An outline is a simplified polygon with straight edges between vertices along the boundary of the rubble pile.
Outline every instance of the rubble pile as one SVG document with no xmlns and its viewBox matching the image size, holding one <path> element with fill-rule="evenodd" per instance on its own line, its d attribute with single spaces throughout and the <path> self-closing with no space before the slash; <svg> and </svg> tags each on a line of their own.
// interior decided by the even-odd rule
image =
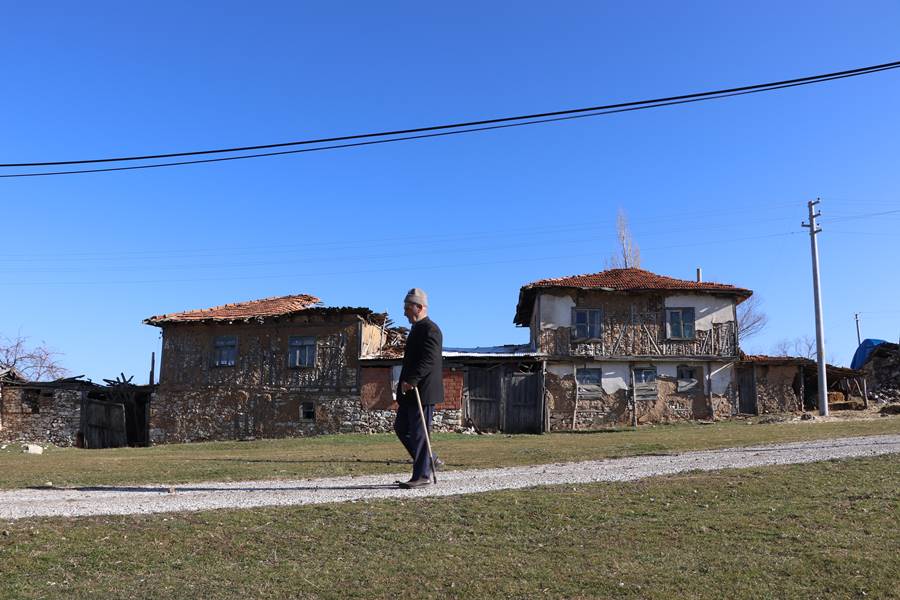
<svg viewBox="0 0 900 600">
<path fill-rule="evenodd" d="M 865 372 L 868 386 L 869 399 L 879 404 L 895 402 L 900 402 L 900 349 L 897 344 L 889 343 L 883 343 L 874 350 L 865 364 L 862 368 Z"/>
</svg>

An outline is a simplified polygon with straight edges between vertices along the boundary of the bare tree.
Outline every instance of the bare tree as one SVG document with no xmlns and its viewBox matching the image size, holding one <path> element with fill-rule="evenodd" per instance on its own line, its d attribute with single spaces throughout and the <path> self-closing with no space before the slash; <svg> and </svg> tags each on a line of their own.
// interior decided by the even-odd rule
<svg viewBox="0 0 900 600">
<path fill-rule="evenodd" d="M 815 361 L 817 354 L 817 349 L 816 340 L 808 335 L 803 335 L 792 340 L 784 339 L 778 342 L 773 348 L 773 354 L 776 356 L 798 356 L 810 359 Z"/>
<path fill-rule="evenodd" d="M 768 318 L 761 308 L 762 302 L 758 296 L 754 295 L 738 305 L 737 309 L 738 327 L 738 333 L 739 341 L 744 341 L 752 336 L 757 334 L 765 328 L 768 322 Z"/>
<path fill-rule="evenodd" d="M 42 343 L 33 347 L 29 346 L 27 337 L 20 336 L 14 338 L 0 337 L 0 369 L 7 368 L 12 368 L 28 380 L 33 381 L 51 380 L 66 376 L 68 372 L 58 361 L 62 354 L 53 350 Z"/>
<path fill-rule="evenodd" d="M 607 262 L 609 268 L 641 268 L 640 249 L 633 239 L 628 222 L 627 216 L 624 210 L 620 208 L 617 215 L 616 224 L 618 247 L 617 252 L 613 254 Z"/>
</svg>

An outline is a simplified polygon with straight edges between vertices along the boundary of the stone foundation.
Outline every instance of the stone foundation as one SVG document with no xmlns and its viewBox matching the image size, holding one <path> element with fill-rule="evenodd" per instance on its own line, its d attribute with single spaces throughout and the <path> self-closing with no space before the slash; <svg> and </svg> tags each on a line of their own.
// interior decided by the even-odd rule
<svg viewBox="0 0 900 600">
<path fill-rule="evenodd" d="M 256 438 L 274 438 L 339 433 L 384 433 L 393 431 L 395 411 L 389 408 L 364 408 L 358 393 L 336 394 L 325 392 L 291 392 L 281 389 L 169 389 L 157 393 L 156 401 L 151 404 L 150 435 L 152 443 L 169 443 Z M 434 416 L 434 430 L 451 431 L 461 427 L 461 409 L 439 405 Z"/>
</svg>

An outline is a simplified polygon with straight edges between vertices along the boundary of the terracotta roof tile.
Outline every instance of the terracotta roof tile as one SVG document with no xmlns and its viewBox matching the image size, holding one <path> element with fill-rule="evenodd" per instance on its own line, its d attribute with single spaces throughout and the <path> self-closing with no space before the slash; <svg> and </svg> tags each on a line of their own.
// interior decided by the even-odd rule
<svg viewBox="0 0 900 600">
<path fill-rule="evenodd" d="M 524 326 L 528 325 L 531 315 L 536 290 L 551 288 L 590 289 L 608 291 L 635 292 L 661 290 L 660 291 L 702 292 L 737 295 L 740 301 L 752 295 L 751 290 L 727 284 L 678 279 L 635 268 L 611 269 L 602 272 L 544 279 L 527 284 L 521 288 L 514 323 Z"/>
<path fill-rule="evenodd" d="M 228 304 L 205 309 L 193 310 L 152 316 L 144 320 L 145 324 L 156 325 L 167 323 L 248 320 L 269 317 L 283 316 L 317 307 L 321 302 L 317 297 L 304 294 L 274 297 L 250 301 Z"/>
<path fill-rule="evenodd" d="M 742 295 L 752 295 L 752 291 L 727 284 L 684 280 L 656 274 L 645 270 L 634 268 L 612 269 L 597 273 L 577 275 L 539 280 L 526 285 L 525 288 L 568 287 L 591 289 L 605 289 L 619 291 L 633 291 L 656 290 L 730 292 Z"/>
</svg>

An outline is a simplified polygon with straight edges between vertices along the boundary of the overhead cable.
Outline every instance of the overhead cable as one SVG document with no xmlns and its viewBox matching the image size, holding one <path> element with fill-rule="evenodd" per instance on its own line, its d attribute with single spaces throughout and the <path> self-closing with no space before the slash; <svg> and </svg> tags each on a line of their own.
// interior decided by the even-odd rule
<svg viewBox="0 0 900 600">
<path fill-rule="evenodd" d="M 244 152 L 267 149 L 325 144 L 316 147 L 204 159 L 177 161 L 130 166 L 58 171 L 3 174 L 0 178 L 46 176 L 132 170 L 218 162 L 320 151 L 430 138 L 561 121 L 683 104 L 782 89 L 880 72 L 900 67 L 900 61 L 781 81 L 660 98 L 581 108 L 423 127 L 250 146 L 148 155 L 76 160 L 11 163 L 0 164 L 0 168 L 23 168 L 110 163 L 115 162 L 156 160 L 169 158 Z M 332 142 L 351 142 L 337 144 Z"/>
</svg>

